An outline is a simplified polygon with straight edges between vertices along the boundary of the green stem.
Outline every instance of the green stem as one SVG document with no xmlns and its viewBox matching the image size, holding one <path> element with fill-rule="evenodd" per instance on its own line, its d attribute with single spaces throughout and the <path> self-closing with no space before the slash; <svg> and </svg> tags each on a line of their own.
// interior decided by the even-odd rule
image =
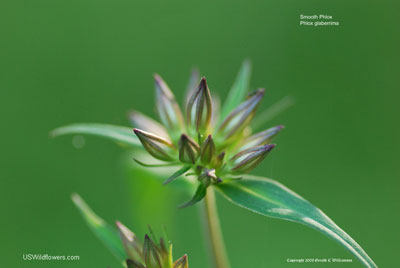
<svg viewBox="0 0 400 268">
<path fill-rule="evenodd" d="M 214 188 L 211 186 L 207 188 L 207 192 L 204 200 L 206 229 L 209 237 L 210 247 L 212 260 L 215 268 L 228 268 L 230 267 L 225 247 L 222 233 L 220 225 L 216 203 L 215 196 Z"/>
</svg>

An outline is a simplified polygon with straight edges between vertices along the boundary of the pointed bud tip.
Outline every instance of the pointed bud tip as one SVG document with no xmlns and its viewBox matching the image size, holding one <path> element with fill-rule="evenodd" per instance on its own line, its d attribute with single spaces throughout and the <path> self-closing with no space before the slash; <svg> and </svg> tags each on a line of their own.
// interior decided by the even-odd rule
<svg viewBox="0 0 400 268">
<path fill-rule="evenodd" d="M 76 193 L 76 192 L 72 192 L 74 193 L 71 193 L 71 199 L 75 199 L 80 198 L 79 194 Z"/>
<path fill-rule="evenodd" d="M 274 147 L 275 149 L 276 144 L 266 144 L 268 145 L 264 145 L 264 149 L 267 151 L 271 151 Z"/>
<path fill-rule="evenodd" d="M 243 150 L 230 159 L 233 161 L 234 165 L 231 170 L 234 172 L 239 173 L 246 173 L 254 169 L 266 156 L 275 146 L 275 144 L 266 144 L 268 145 L 259 146 Z M 241 159 L 241 157 L 245 157 L 244 156 L 246 157 Z"/>
<path fill-rule="evenodd" d="M 162 80 L 161 76 L 157 73 L 154 73 L 153 76 L 156 82 L 158 82 Z"/>
<path fill-rule="evenodd" d="M 119 220 L 115 221 L 115 224 L 119 230 L 125 232 L 125 231 L 129 231 L 130 233 L 130 230 L 123 224 L 119 221 L 117 221 Z"/>
<path fill-rule="evenodd" d="M 202 76 L 204 77 L 201 77 L 200 85 L 201 84 L 202 85 L 206 85 L 207 84 L 206 77 Z"/>
<path fill-rule="evenodd" d="M 259 97 L 259 98 L 264 96 L 265 92 L 265 89 L 264 88 L 261 88 L 257 89 L 253 91 L 248 94 L 247 98 L 250 98 Z"/>
<path fill-rule="evenodd" d="M 255 94 L 258 95 L 263 96 L 265 93 L 265 89 L 263 88 L 259 88 L 261 89 L 257 89 Z"/>
<path fill-rule="evenodd" d="M 78 193 L 75 192 L 71 194 L 71 198 L 75 205 L 81 208 L 81 207 L 85 205 L 85 203 L 81 197 Z"/>
<path fill-rule="evenodd" d="M 200 151 L 200 146 L 187 135 L 186 134 L 182 134 L 178 143 L 179 147 L 179 158 L 181 162 L 190 163 L 194 164 L 197 158 Z"/>
<path fill-rule="evenodd" d="M 137 128 L 133 128 L 134 135 L 135 134 L 138 136 L 143 136 L 144 132 L 143 130 Z"/>
<path fill-rule="evenodd" d="M 157 88 L 162 90 L 163 92 L 165 91 L 163 87 L 164 84 L 165 86 L 165 82 L 164 81 L 159 74 L 155 73 L 153 76 L 156 84 L 157 85 L 159 86 Z"/>
<path fill-rule="evenodd" d="M 191 143 L 192 143 L 192 139 L 186 134 L 181 134 L 180 140 L 182 141 L 186 141 L 184 142 L 189 141 Z"/>
</svg>

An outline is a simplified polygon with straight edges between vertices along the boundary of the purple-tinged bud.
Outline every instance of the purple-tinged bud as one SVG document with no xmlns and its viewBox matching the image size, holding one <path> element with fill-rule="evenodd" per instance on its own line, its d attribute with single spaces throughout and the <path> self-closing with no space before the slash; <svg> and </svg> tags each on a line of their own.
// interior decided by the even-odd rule
<svg viewBox="0 0 400 268">
<path fill-rule="evenodd" d="M 118 220 L 116 223 L 125 251 L 130 259 L 133 260 L 137 260 L 141 259 L 142 254 L 141 247 L 142 249 L 142 244 L 137 238 L 133 232 L 121 223 Z"/>
<path fill-rule="evenodd" d="M 139 112 L 135 111 L 131 111 L 129 114 L 129 118 L 135 128 L 138 128 L 143 130 L 146 131 L 154 133 L 157 135 L 166 139 L 170 139 L 167 131 L 164 126 L 159 123 L 151 118 Z"/>
<path fill-rule="evenodd" d="M 188 257 L 186 254 L 179 259 L 173 263 L 173 268 L 186 268 L 190 267 L 188 265 Z"/>
<path fill-rule="evenodd" d="M 179 158 L 181 162 L 194 164 L 195 163 L 200 151 L 200 149 L 199 145 L 188 136 L 186 134 L 182 134 L 178 144 L 179 148 Z"/>
<path fill-rule="evenodd" d="M 210 163 L 213 158 L 215 154 L 216 148 L 213 140 L 211 135 L 208 135 L 208 136 L 204 141 L 201 147 L 201 162 L 202 160 L 203 164 L 207 164 Z"/>
<path fill-rule="evenodd" d="M 171 161 L 173 160 L 171 156 L 167 153 L 168 147 L 173 149 L 173 145 L 172 142 L 166 139 L 151 133 L 138 129 L 134 128 L 134 133 L 136 134 L 146 151 L 154 157 L 161 160 L 166 161 Z"/>
<path fill-rule="evenodd" d="M 187 118 L 188 124 L 194 127 L 198 131 L 202 131 L 207 129 L 210 123 L 212 114 L 212 101 L 210 92 L 207 85 L 205 77 L 202 78 L 198 87 L 191 97 L 188 103 L 187 110 Z"/>
<path fill-rule="evenodd" d="M 274 144 L 269 144 L 261 146 L 260 146 L 244 150 L 240 152 L 230 159 L 232 163 L 233 167 L 231 169 L 232 173 L 246 173 L 250 171 L 260 164 L 261 162 L 267 155 L 275 146 Z"/>
<path fill-rule="evenodd" d="M 191 97 L 195 91 L 198 85 L 198 81 L 200 80 L 200 74 L 198 69 L 196 68 L 194 68 L 191 73 L 190 76 L 186 89 L 184 103 L 184 107 L 186 111 L 188 104 Z"/>
<path fill-rule="evenodd" d="M 268 129 L 264 131 L 255 134 L 247 138 L 243 141 L 241 146 L 239 150 L 237 151 L 241 151 L 250 148 L 270 143 L 271 141 L 284 127 L 283 125 L 279 125 Z"/>
<path fill-rule="evenodd" d="M 254 116 L 254 113 L 264 95 L 265 91 L 264 89 L 258 89 L 249 96 L 247 100 L 243 102 L 235 109 L 230 113 L 222 123 L 218 130 L 225 138 L 229 138 L 244 128 L 249 124 L 251 120 Z"/>
<path fill-rule="evenodd" d="M 158 74 L 153 75 L 155 79 L 156 97 L 156 108 L 159 116 L 162 122 L 169 130 L 182 129 L 184 128 L 184 122 L 182 113 L 177 103 L 173 94 L 166 83 L 164 81 Z"/>
<path fill-rule="evenodd" d="M 221 168 L 224 162 L 225 154 L 225 152 L 221 152 L 220 154 L 216 156 L 213 162 L 213 166 L 217 169 Z"/>
<path fill-rule="evenodd" d="M 143 256 L 146 267 L 162 268 L 162 266 L 160 256 L 157 250 L 157 247 L 147 234 L 145 236 L 143 247 Z"/>
</svg>

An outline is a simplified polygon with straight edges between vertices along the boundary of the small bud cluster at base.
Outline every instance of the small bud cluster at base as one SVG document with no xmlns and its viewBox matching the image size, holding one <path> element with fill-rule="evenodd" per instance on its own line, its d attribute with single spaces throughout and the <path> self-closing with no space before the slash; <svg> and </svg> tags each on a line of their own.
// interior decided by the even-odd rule
<svg viewBox="0 0 400 268">
<path fill-rule="evenodd" d="M 151 236 L 145 235 L 143 243 L 137 238 L 135 234 L 120 222 L 116 222 L 117 227 L 126 253 L 128 257 L 126 264 L 127 268 L 188 268 L 188 258 L 186 254 L 174 262 L 172 256 L 172 244 L 168 243 L 168 245 L 162 237 L 156 243 L 155 236 L 150 227 L 149 228 Z"/>
</svg>

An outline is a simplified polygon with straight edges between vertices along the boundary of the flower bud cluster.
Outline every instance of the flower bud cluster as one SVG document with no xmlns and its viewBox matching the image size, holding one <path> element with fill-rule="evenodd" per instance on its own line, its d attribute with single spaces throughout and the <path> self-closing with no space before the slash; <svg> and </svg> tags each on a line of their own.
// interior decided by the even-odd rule
<svg viewBox="0 0 400 268">
<path fill-rule="evenodd" d="M 172 253 L 172 245 L 161 238 L 157 242 L 151 229 L 149 228 L 152 238 L 148 235 L 145 235 L 143 242 L 138 239 L 135 234 L 120 222 L 116 222 L 117 227 L 126 253 L 128 257 L 126 261 L 126 267 L 129 268 L 188 268 L 188 258 L 186 254 L 177 260 L 173 262 Z"/>
<path fill-rule="evenodd" d="M 192 74 L 185 105 L 186 113 L 182 112 L 172 92 L 164 81 L 159 75 L 155 75 L 156 101 L 156 110 L 162 124 L 137 112 L 131 113 L 131 119 L 135 127 L 134 131 L 146 151 L 155 158 L 170 163 L 177 163 L 183 166 L 166 181 L 169 182 L 185 173 L 197 176 L 199 183 L 197 193 L 200 198 L 196 202 L 204 197 L 206 189 L 209 185 L 222 182 L 226 178 L 249 172 L 260 164 L 276 145 L 269 143 L 281 130 L 284 126 L 277 126 L 252 135 L 250 125 L 265 93 L 265 89 L 258 89 L 251 93 L 224 118 L 219 118 L 218 109 L 213 109 L 213 104 L 217 102 L 215 97 L 211 95 L 205 76 L 199 79 L 197 70 Z M 199 81 L 198 85 L 194 85 L 194 81 Z"/>
</svg>

